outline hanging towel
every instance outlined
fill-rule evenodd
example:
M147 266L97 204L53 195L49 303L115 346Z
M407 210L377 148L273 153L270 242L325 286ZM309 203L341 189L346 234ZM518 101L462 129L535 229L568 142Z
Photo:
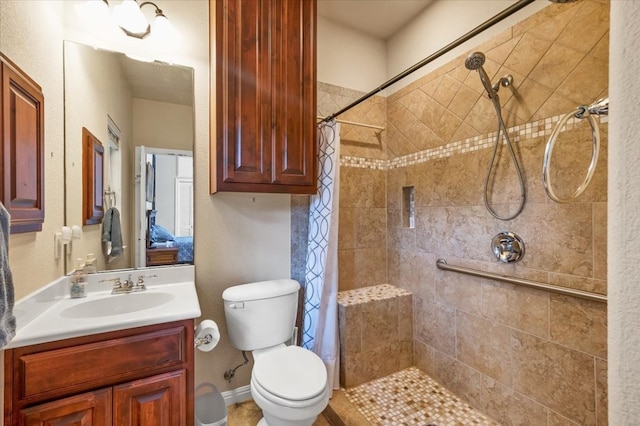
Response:
M16 325L16 320L13 313L14 301L14 291L12 275L9 265L9 259L8 252L9 246L10 218L9 214L2 203L0 203L0 263L2 271L0 275L0 348L6 346L15 335Z
M105 254L114 257L121 255L123 252L123 247L121 231L120 216L118 209L114 207L110 207L104 215L102 240L105 245Z

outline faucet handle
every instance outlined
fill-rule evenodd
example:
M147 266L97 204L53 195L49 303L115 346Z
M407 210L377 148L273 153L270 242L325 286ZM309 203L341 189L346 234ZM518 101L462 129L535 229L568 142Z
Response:
M144 283L144 278L148 278L148 277L143 275L139 275L136 283L133 287L132 291L142 291L146 290L146 286Z
M122 285L120 277L117 277L109 281L113 281L114 285L114 287L122 287Z

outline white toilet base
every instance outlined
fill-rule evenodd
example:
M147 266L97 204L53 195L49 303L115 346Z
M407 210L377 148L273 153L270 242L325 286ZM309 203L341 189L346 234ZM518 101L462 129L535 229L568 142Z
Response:
M267 422L264 417L262 417L256 426L268 426Z

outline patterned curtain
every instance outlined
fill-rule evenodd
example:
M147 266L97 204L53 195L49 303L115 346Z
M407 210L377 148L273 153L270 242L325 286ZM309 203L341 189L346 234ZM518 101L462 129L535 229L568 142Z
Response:
M319 158L319 171L318 194L311 197L309 220L308 243L305 272L305 299L302 342L303 347L311 350L320 356L327 367L330 390L339 385L339 346L337 305L338 275L337 249L338 245L339 157L339 123L334 122L321 125L318 130Z

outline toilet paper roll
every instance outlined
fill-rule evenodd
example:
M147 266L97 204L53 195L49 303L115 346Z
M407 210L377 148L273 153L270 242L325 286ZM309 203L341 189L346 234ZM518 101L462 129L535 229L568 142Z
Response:
M61 232L61 236L60 240L62 244L66 244L71 241L72 237L72 230L71 228L67 226L63 226Z
M195 345L198 350L206 352L210 351L217 346L220 339L220 333L217 324L212 320L208 319L203 321L196 327L195 332Z

